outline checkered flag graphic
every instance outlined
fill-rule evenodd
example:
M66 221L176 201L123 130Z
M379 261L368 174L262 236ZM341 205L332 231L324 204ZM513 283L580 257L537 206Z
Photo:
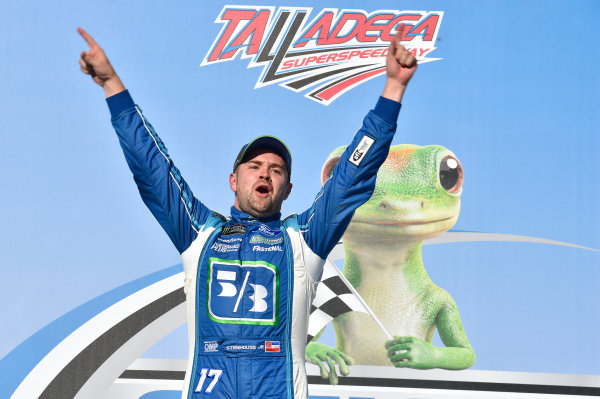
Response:
M350 311L357 311L370 314L381 327L386 331L372 311L354 288L340 272L338 268L328 259L325 264L321 281L317 287L315 297L311 306L311 311L309 319L307 342L309 342L330 322L336 317Z

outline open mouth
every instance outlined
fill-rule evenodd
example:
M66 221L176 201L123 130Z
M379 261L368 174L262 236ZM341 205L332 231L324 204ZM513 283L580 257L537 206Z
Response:
M255 189L256 192L260 195L267 195L271 192L271 188L269 185L265 184L259 184Z

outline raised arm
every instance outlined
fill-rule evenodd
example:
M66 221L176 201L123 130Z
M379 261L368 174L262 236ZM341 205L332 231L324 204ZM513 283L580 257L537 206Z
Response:
M405 90L417 67L417 59L399 43L405 28L400 25L397 34L390 44L386 61L386 81L382 95L373 111L369 112L352 142L339 157L329 159L323 168L323 186L311 209L298 216L298 220L304 232L305 240L314 253L324 260L340 239L349 223L355 210L370 198L374 190L377 171L386 158L396 127L396 122ZM306 359L320 367L322 379L329 378L330 384L337 384L336 363L341 375L348 375L352 359L339 350L318 343L313 340L306 347ZM322 270L309 270L310 274L316 279ZM323 235L313 233L314 231L324 233Z
M144 202L170 238L180 253L184 252L198 235L203 225L207 220L211 211L194 197L191 190L172 161L164 144L138 106L133 101L102 49L84 29L78 27L78 32L88 44L90 50L82 52L79 62L82 71L92 77L93 81L104 89L113 124L129 167L133 175L141 196Z
M81 71L86 74L90 75L95 83L99 85L103 88L107 98L125 90L125 87L106 56L103 50L90 35L83 29L79 27L77 30L89 46L89 51L81 51L79 63Z
M299 215L299 222L308 246L324 260L342 236L355 210L370 198L374 189L376 177L379 168L386 158L396 129L396 123L400 108L400 102L407 86L417 67L417 59L399 43L405 28L399 26L397 34L390 44L386 61L386 81L382 95L373 111L369 112L365 118L362 126L355 136L352 142L335 162L328 163L325 167L330 167L325 173L327 178L311 209ZM313 275L321 275L317 269Z

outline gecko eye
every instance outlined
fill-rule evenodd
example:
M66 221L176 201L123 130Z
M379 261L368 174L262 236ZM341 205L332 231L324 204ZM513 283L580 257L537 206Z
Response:
M459 160L452 156L447 156L442 159L439 169L439 180L443 188L450 193L454 193L459 191L461 189L463 180L463 170Z

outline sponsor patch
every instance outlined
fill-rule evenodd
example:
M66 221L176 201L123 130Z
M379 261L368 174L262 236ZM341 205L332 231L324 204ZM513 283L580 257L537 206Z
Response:
M243 241L241 237L233 237L225 239L226 238L219 237L217 240L217 242L229 244L239 242Z
M226 324L279 325L279 309L278 305L279 291L279 274L276 266L264 261L251 261L229 260L211 257L208 264L208 296L206 305L209 318L215 322Z
M254 245L252 248L253 251L262 252L281 252L283 251L281 246L277 246L263 247L258 245Z
M280 352L280 342L278 341L265 341L265 352Z
M350 155L349 160L353 165L359 166L362 161L365 157L375 140L370 137L365 135L361 140L352 154Z
M284 241L282 237L274 238L270 238L259 235L254 235L249 240L250 244L260 244L275 245L280 244Z
M223 228L222 231L221 236L224 236L238 234L244 234L246 230L246 226L242 224L235 224L237 225L228 226Z
M256 345L230 345L225 347L228 350L256 350Z
M205 341L204 344L204 352L217 352L218 347L218 343L215 341Z
M269 228L268 226L264 225L261 224L258 229L258 231L267 235L271 236L275 236L281 234L281 232L279 231L275 231Z
M234 244L226 244L215 242L211 247L211 249L217 252L233 252L237 251L240 247L240 243Z

